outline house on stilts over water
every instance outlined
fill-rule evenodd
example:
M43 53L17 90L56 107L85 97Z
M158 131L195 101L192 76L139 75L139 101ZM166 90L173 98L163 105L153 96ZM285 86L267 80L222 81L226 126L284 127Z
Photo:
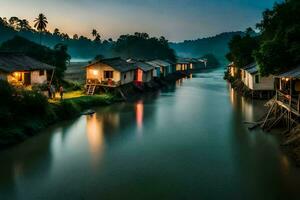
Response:
M154 67L151 65L145 62L132 60L128 60L127 62L133 65L134 68L136 68L135 74L134 81L136 85L140 86L151 81L152 81L153 77Z
M137 67L132 63L126 61L118 57L114 58L98 60L86 66L86 84L87 94L92 95L97 87L108 88L114 88L130 83L134 82L135 78L137 77L136 72L137 74Z
M285 123L289 131L295 127L299 126L300 114L300 66L292 70L279 75L275 76L275 82L276 94L274 98L269 103L270 109L261 128L270 129L276 125L281 122Z
M39 61L32 58L21 53L10 53L0 52L0 80L6 80L10 84L15 86L19 86L29 88L36 84L45 84L52 79L55 67Z
M256 63L252 63L240 69L240 73L241 80L245 86L246 86L250 93L250 96L253 98L266 99L270 99L274 94L274 77L275 76L271 75L265 77L260 75L258 66Z

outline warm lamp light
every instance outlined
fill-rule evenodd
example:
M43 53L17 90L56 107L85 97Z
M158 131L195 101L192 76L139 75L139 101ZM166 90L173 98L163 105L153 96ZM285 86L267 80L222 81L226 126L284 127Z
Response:
M94 76L98 75L98 70L93 70L93 75L96 75Z

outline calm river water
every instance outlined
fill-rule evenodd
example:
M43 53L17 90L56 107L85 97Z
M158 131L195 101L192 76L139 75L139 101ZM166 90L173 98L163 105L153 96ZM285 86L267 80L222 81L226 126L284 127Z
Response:
M135 102L119 104L97 109L97 113L92 116L84 116L72 121L62 123L23 143L0 153L0 200L67 199L136 199L140 200L149 199L255 199L300 199L300 172L282 151L276 138L259 130L249 132L243 121L252 121L260 117L264 111L263 102L250 102L236 95L222 78L223 74L222 69L203 73L194 74L192 78L180 80L175 85L163 90L158 93L149 95Z

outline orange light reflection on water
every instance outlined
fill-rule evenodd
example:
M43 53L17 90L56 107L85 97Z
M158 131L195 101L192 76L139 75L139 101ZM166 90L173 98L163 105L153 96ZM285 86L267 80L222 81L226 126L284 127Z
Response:
M97 114L95 114L91 116L87 116L87 127L86 125L87 131L87 137L89 145L90 150L92 155L93 161L97 161L101 158L104 148L104 139L103 122L102 118L97 117Z
M140 130L142 129L143 125L144 110L144 106L143 101L139 101L138 103L137 101L136 108L136 122L139 129Z

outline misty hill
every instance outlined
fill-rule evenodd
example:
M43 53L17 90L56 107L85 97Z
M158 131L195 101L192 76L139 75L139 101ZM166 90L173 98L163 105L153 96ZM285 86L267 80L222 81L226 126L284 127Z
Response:
M8 20L0 17L0 45L17 37L18 38L22 37L33 42L50 48L54 48L58 44L66 46L68 49L68 54L71 55L73 61L85 61L93 59L97 56L104 57L114 57L119 56L124 58L145 59L164 59L175 60L176 56L173 49L170 48L167 40L163 37L158 38L154 37L150 37L147 33L135 33L131 35L121 35L117 41L113 41L112 39L105 40L101 40L101 36L97 33L93 34L94 40L90 39L84 36L75 35L71 37L67 34L59 31L61 30L55 29L52 33L46 30L40 33L30 26L28 21L25 19L20 19L16 17L12 17Z
M237 35L241 35L244 33L240 31L236 31L238 32L230 32L222 33L212 37L203 38L201 39L191 40L187 40L183 42L177 43L170 43L170 47L174 49L177 55L181 57L193 57L197 58L201 57L206 54L214 54L221 64L225 64L227 62L225 56L228 52L229 51L228 46L229 41L231 40L233 36Z

